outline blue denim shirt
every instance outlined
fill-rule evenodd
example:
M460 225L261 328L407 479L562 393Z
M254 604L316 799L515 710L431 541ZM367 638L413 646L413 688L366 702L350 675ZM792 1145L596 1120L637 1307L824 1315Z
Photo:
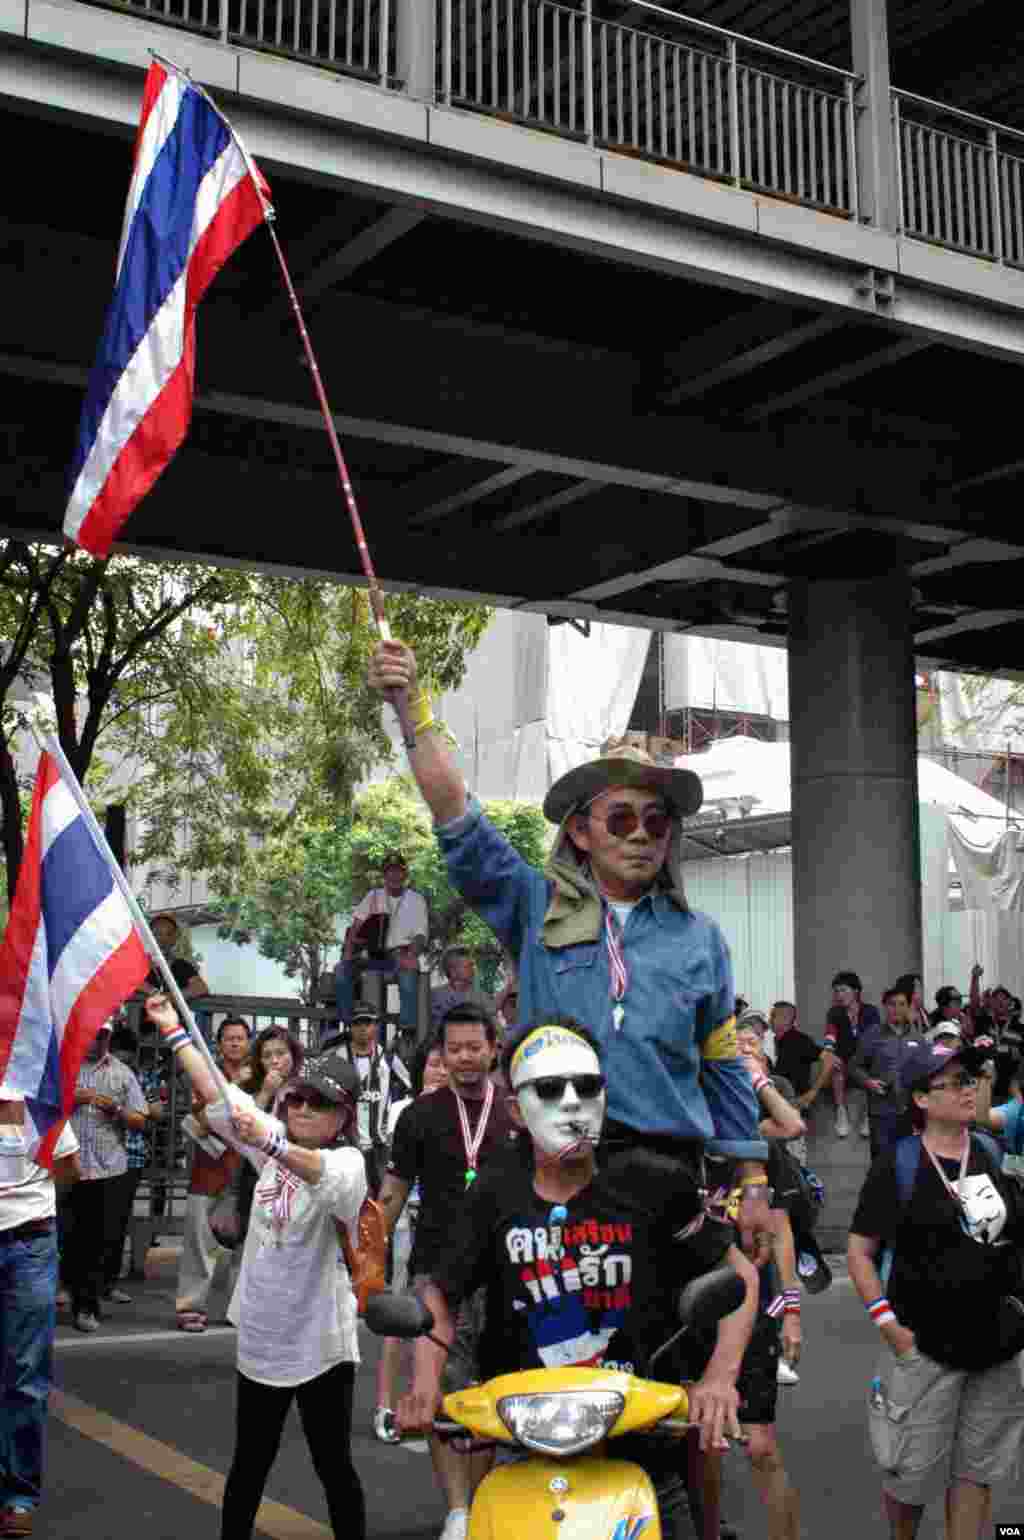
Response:
M705 1142L712 1153L764 1160L768 1148L758 1135L758 1105L746 1068L736 1056L733 1031L734 989L729 951L719 927L705 915L679 908L666 893L655 891L640 901L629 915L622 939L629 980L621 1026L615 1028L608 951L604 939L558 948L547 947L541 932L552 885L540 871L526 863L488 820L474 798L462 817L435 829L453 885L493 930L519 964L519 1021L540 1023L558 1013L575 1017L599 1039L608 1087L607 1116L639 1131Z

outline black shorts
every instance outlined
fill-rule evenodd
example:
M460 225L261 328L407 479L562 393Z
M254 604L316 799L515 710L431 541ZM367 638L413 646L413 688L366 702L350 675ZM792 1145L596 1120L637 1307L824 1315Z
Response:
M740 1396L739 1420L742 1424L769 1425L775 1423L778 1389L777 1372L781 1349L781 1320L761 1314L758 1318L743 1359L737 1385Z

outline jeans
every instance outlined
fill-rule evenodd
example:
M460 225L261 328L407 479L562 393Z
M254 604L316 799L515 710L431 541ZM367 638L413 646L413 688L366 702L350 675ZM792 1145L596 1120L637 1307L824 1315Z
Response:
M55 1229L49 1233L6 1241L0 1231L0 1470L0 1506L37 1507L41 1493L45 1432L51 1376L57 1278L57 1239Z
M236 1447L223 1498L221 1540L250 1540L264 1489L279 1448L284 1422L293 1400L297 1400L300 1419L315 1469L324 1489L333 1534L346 1540L366 1540L365 1502L362 1487L351 1457L351 1430L355 1364L340 1362L312 1380L295 1387L267 1386L237 1375Z
M419 985L419 972L415 970L398 969L393 962L377 962L370 960L351 959L341 961L336 971L336 999L338 1012L343 1026L349 1026L352 1017L356 979L365 971L380 973L396 979L399 988L400 1004L399 1024L404 1029L414 1029L417 1024Z

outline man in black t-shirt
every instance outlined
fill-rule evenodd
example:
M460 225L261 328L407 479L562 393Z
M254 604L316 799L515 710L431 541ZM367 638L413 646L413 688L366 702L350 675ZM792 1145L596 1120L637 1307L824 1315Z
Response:
M169 965L173 976L186 998L210 994L209 986L193 963L184 958L174 957L174 950L178 943L180 932L177 920L171 914L160 914L153 919L150 926L152 933ZM150 987L161 990L165 989L165 980L155 967L148 977L147 983Z
M719 1326L712 1356L690 1394L690 1418L700 1426L702 1445L715 1450L726 1433L738 1437L736 1379L753 1322L757 1295L757 1276L734 1244L732 1228L707 1217L696 1179L679 1161L642 1148L612 1153L599 1169L595 1153L604 1117L604 1079L595 1042L583 1029L564 1021L521 1029L505 1049L512 1118L522 1131L514 1157L495 1165L470 1192L421 1292L435 1319L435 1335L451 1343L453 1311L478 1288L486 1291L485 1322L480 1345L480 1372L483 1377L533 1368L602 1365L644 1375L650 1355L676 1330L678 1290L688 1281L727 1258L747 1282L747 1300ZM398 1409L399 1422L408 1427L429 1426L439 1403L444 1355L431 1341L417 1342L414 1386ZM684 1363L660 1358L656 1377L682 1376Z
M797 1026L797 1011L794 1003L779 1000L772 1006L770 1023L774 1038L774 1067L778 1073L790 1082L799 1099L798 1106L805 1107L811 1104L812 1075L821 1060L823 1050L819 1044Z
M432 1272L453 1231L458 1215L481 1175L495 1160L507 1158L512 1127L504 1095L492 1084L489 1075L497 1045L494 1019L479 1005L459 1005L447 1012L440 1025L440 1046L450 1085L418 1098L399 1116L394 1132L389 1163L379 1197L389 1228L393 1228L414 1185L418 1186L420 1203L408 1273L413 1281ZM431 1434L431 1451L436 1471L449 1505L442 1540L464 1540L472 1488L487 1470L489 1459L458 1454ZM460 1342L467 1358L475 1358L475 1317L468 1300L460 1324Z
M899 1069L901 1089L910 1097L918 1135L881 1154L870 1169L854 1215L848 1251L850 1277L887 1345L873 1386L869 1424L894 1538L915 1535L925 1506L945 1482L949 1534L960 1540L977 1540L990 1532L991 1487L1015 1470L1024 1431L1024 1390L1015 1358L1024 1346L1024 1319L1012 1298L1021 1294L1019 1251L1024 1232L1017 1193L981 1140L969 1132L977 1113L977 1075L987 1050L925 1042L905 1057Z

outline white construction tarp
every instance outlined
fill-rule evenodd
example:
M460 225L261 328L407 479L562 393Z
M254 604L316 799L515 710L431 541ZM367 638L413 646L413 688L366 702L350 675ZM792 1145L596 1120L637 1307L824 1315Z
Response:
M650 644L650 631L596 623L586 638L567 624L549 626L544 615L499 610L469 662L463 685L440 701L441 715L455 736L469 785L484 799L542 800L551 784L567 770L597 755L606 738L622 734L629 724Z
M789 718L787 656L785 649L696 636L667 634L664 640L664 688L666 709L673 710L689 707L702 710L716 710L764 716L785 722Z
M995 851L1018 838L1012 829L1007 836L1002 804L960 777L924 757L919 758L919 811L924 971L928 995L945 982L967 990L972 962L982 961L987 983L1003 982L1018 995L1024 987L1020 916L1001 901L991 882L964 886L965 908L950 909L950 878L955 873L963 879L964 865L957 861L957 842L973 841L975 863L981 850ZM738 992L761 1008L778 998L794 998L792 873L789 849L709 860L690 860L683 869L689 903L711 914L722 926L731 947ZM790 746L736 737L716 742L707 752L675 761L700 775L705 785L705 806L721 805L733 824L737 807L747 807L751 817L790 812ZM889 981L872 979L871 959L847 959L880 989Z

